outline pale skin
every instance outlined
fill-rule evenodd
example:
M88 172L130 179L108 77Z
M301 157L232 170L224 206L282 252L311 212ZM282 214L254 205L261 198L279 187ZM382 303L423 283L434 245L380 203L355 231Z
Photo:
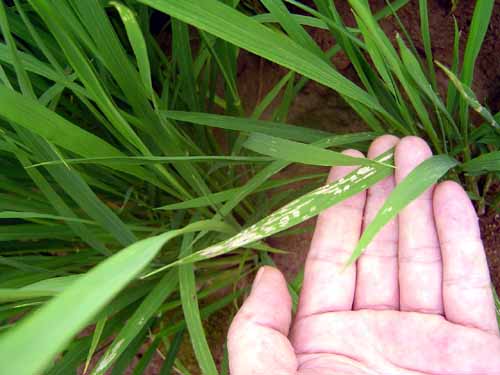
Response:
M305 266L304 280L296 316L292 319L291 300L283 274L275 268L265 266L259 270L249 296L232 322L228 338L230 369L232 375L406 375L489 375L500 374L500 339L487 264L474 208L464 190L454 182L443 182L424 193L401 212L396 220L385 227L354 265L342 272L345 263L359 239L363 227L371 221L394 186L422 161L432 155L425 141L415 137L398 138L386 135L373 141L367 156L372 158L395 146L395 174L369 189L325 211L319 215ZM329 181L339 179L354 168L335 167L330 172ZM362 156L359 151L347 150L348 155Z

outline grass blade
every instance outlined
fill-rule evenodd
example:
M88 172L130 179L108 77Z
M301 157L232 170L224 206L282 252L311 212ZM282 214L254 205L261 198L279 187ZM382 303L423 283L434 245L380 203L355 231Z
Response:
M335 151L327 150L311 145L295 142L284 139L257 133L252 133L248 139L244 142L243 146L248 149L261 154L268 155L274 158L299 163L323 166L344 165L378 165L378 162L364 158L352 157Z
M470 28L465 50L460 79L469 88L472 84L476 60L478 56L481 47L489 25L495 0L485 0L476 2ZM469 124L468 103L466 99L462 98L459 103L460 115L460 120L463 134L465 150L465 157L466 161L470 158L470 154L468 142L469 128Z
M110 4L114 6L119 13L126 30L130 43L136 57L138 67L141 78L146 91L151 99L154 97L151 75L151 71L148 54L146 43L140 27L132 10L124 5L115 1L111 1Z
M205 334L199 310L198 300L194 270L194 264L186 264L178 267L179 286L185 321L191 339L191 343L199 365L201 369L202 374L207 375L217 375L218 372L208 345ZM192 236L188 235L184 237L180 254L181 258L187 256L191 253L191 248Z
M107 320L107 318L103 318L99 320L98 320L97 324L96 324L94 332L92 336L92 340L85 364L84 371L83 369L83 374L86 374L90 364L101 338L101 336Z
M169 111L163 113L166 117L174 120L192 123L200 125L245 132L257 132L271 135L279 137L298 141L309 142L318 141L332 134L318 130L276 122L244 118L203 113L175 111Z
M381 113L386 113L384 109L366 92L333 69L325 60L294 42L289 38L273 31L251 18L216 0L207 0L200 2L193 2L189 0L139 0L143 3L221 38L249 51L297 72L337 91L341 94L365 105Z
M188 209L209 206L210 204L224 202L240 192L239 191L245 188L244 186L237 188L229 189L212 194L208 196L199 197L189 200L177 203L167 205L156 208L158 210L173 210ZM298 176L294 178L279 180L270 180L264 183L258 188L254 190L254 193L260 192L276 188L300 181L311 179L325 178L326 174L319 173L321 174L317 174L306 176Z
M58 160L38 163L31 165L29 168L44 166L57 165L64 164L68 165L75 164L95 164L112 165L116 164L123 165L133 165L156 164L182 162L191 162L193 163L200 162L223 161L229 163L258 163L267 162L273 159L265 157L245 156L216 156L209 155L205 156L202 155L198 156L165 156L167 157L160 156L114 157L101 157L83 158Z
M420 25L422 37L429 75L433 90L435 91L437 90L437 86L434 67L433 63L433 59L431 45L431 39L429 25L428 11L427 0L419 0Z
M221 255L235 249L282 231L313 217L329 207L365 189L393 173L393 167L379 166L375 167L369 166L361 167L340 180L321 187L291 202L262 220L229 239L185 257L153 272L158 272L163 269L178 265L191 263ZM391 163L393 154L390 150L380 156L375 160L385 163Z
M226 227L219 222L207 221L201 221L178 230L171 231L161 235L140 241L126 248L97 266L79 279L58 296L39 309L33 314L24 319L13 329L3 334L0 340L0 358L7 358L11 360L2 362L2 371L7 374L30 375L41 372L48 366L50 362L80 330L84 328L91 320L111 299L143 270L166 242L178 235L192 231L207 230L220 230ZM115 275L111 279L108 275ZM79 310L73 307L80 306Z
M476 175L483 174L489 172L500 172L500 151L494 151L482 155L475 158L465 163L461 166L463 170L472 175Z
M485 107L480 104L472 90L455 76L450 70L440 63L436 61L436 63L446 74L451 81L455 86L462 97L468 104L470 106L477 112L493 127L500 130L500 126L496 119Z
M71 222L76 222L88 224L96 224L89 220L71 217L66 217L48 214L33 212L21 211L23 212L17 211L2 211L0 214L0 219L36 219L59 220Z
M174 292L177 285L177 276L173 270L165 274L144 300L117 335L93 371L92 375L100 375L104 374L118 357L119 357L142 330L164 301L170 294Z
M171 343L167 354L160 372L160 375L172 375L172 368L174 364L177 354L180 349L182 342L184 336L185 330L179 330L174 337Z
M405 207L433 184L449 170L458 164L456 160L444 155L438 155L426 160L414 169L404 180L399 183L391 193L373 220L364 231L358 243L346 265L346 267L353 263L362 253L366 247L380 230L391 220Z
M461 79L467 86L470 86L472 82L475 65L476 60L480 50L489 25L491 16L495 2L495 0L484 0L476 2L476 3L465 50L464 55Z
M459 65L460 43L460 38L461 32L459 31L458 24L454 17L454 31L453 50L452 54L453 58L451 70L457 77L458 75ZM457 92L455 85L450 83L449 81L447 89L446 104L447 110L450 114L454 114L456 110L456 106Z

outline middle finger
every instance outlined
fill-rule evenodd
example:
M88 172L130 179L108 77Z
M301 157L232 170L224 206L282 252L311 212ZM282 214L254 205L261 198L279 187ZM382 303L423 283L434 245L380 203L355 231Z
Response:
M378 310L385 309L399 310L398 265L398 222L396 218L388 223L372 241L357 261L357 270L356 289L354 303L354 309L374 309ZM368 226L382 206L394 187L394 176L392 175L369 188L367 198L364 216L364 227ZM368 152L368 158L373 159L398 144L399 138L389 135L378 137L371 145Z
M432 200L433 186L399 212L399 271L400 305L401 311L410 311L443 314L442 287L442 264L440 248L434 220ZM418 165L426 159L432 156L432 152L426 142L417 137L405 137L398 144L395 151L396 176L396 183L400 182Z

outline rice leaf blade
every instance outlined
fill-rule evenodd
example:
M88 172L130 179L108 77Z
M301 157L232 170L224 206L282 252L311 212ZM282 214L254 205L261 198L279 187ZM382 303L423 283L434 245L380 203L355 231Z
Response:
M178 272L179 286L183 310L187 328L191 339L191 343L199 365L201 369L202 374L207 375L218 375L217 369L208 345L201 318L199 309L194 268L194 264L186 264L178 267ZM186 235L183 240L180 255L182 257L188 256L191 252L192 236Z
M366 166L359 168L340 180L321 187L291 202L255 224L229 239L187 256L159 269L153 272L156 273L163 269L178 265L191 263L225 254L235 249L254 242L289 228L315 216L329 207L365 189L393 173L393 168L380 165L376 167ZM391 163L393 154L392 150L379 156L376 160L385 163Z
M404 208L421 194L452 168L458 164L456 160L446 155L438 155L426 160L414 169L404 180L399 183L391 193L373 220L364 231L357 245L347 263L346 267L354 263L378 232Z
M0 358L11 358L2 364L4 373L23 375L29 375L42 372L59 351L63 349L72 338L91 321L94 316L121 290L143 270L166 242L178 235L192 231L207 230L222 230L225 226L219 222L209 221L201 221L178 230L174 230L161 235L143 240L133 244L100 264L79 279L63 292L31 315L22 320L15 328L3 334L0 340ZM76 310L74 306L82 307ZM115 275L111 279L108 275Z
M167 297L174 292L177 286L177 276L174 271L170 271L162 277L136 310L133 315L129 318L124 326L119 332L96 366L92 373L94 375L101 375L105 373L113 363L115 359L119 357L129 345L143 329Z
M384 109L365 91L345 78L320 57L286 37L267 28L255 20L216 0L205 0L201 2L193 2L189 0L139 0L141 2L210 33L258 55L284 66L337 91L341 94L365 105L381 113L386 113Z

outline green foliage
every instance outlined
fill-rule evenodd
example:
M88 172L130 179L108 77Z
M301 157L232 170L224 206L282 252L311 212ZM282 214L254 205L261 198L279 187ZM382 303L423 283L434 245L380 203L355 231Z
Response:
M382 17L393 16L408 0L397 0L374 15L365 0L350 0L357 27L347 27L332 1L316 0L314 9L295 0L251 1L134 0L105 2L98 0L15 0L13 5L0 4L0 282L0 373L13 374L65 374L84 366L89 373L120 372L129 365L144 342L150 345L133 374L143 373L157 350L166 358L162 371L166 375L174 368L188 374L177 355L184 335L188 332L201 372L209 375L217 373L203 325L204 319L240 298L244 289L217 299L214 293L235 284L262 264L271 264L269 253L280 252L261 240L293 227L334 204L366 188L393 172L391 151L374 161L349 157L339 153L344 147L365 146L381 132L426 137L438 155L424 164L399 185L363 237L351 260L355 260L380 228L414 198L450 170L448 176L463 182L474 196L487 203L488 188L500 172L498 116L480 104L471 89L474 67L492 12L493 0L477 2L462 62L459 58L459 29L455 31L453 62L434 63L426 1L419 1L424 57L419 57L404 27L393 43L378 24ZM341 135L285 123L289 107L309 79L337 91L370 128L369 132ZM236 67L240 47L290 69L254 108L247 108L239 93ZM292 163L361 166L342 181L319 187L323 173L280 179L272 177ZM304 29L305 25L330 31L339 44L323 52ZM343 50L359 78L360 86L336 71L330 59ZM169 14L161 37L150 32L151 16L158 11ZM305 191L288 191L268 200L268 191L299 181L307 182ZM445 97L437 88L436 77L442 69L450 80ZM477 111L487 122L472 127L470 109ZM296 304L301 275L289 286ZM261 119L272 102L277 106L271 118ZM95 327L88 336L77 334L93 323ZM90 359L97 353L104 353L92 369ZM250 7L261 14L248 16ZM168 38L167 47L157 42ZM292 14L298 7L304 14Z

